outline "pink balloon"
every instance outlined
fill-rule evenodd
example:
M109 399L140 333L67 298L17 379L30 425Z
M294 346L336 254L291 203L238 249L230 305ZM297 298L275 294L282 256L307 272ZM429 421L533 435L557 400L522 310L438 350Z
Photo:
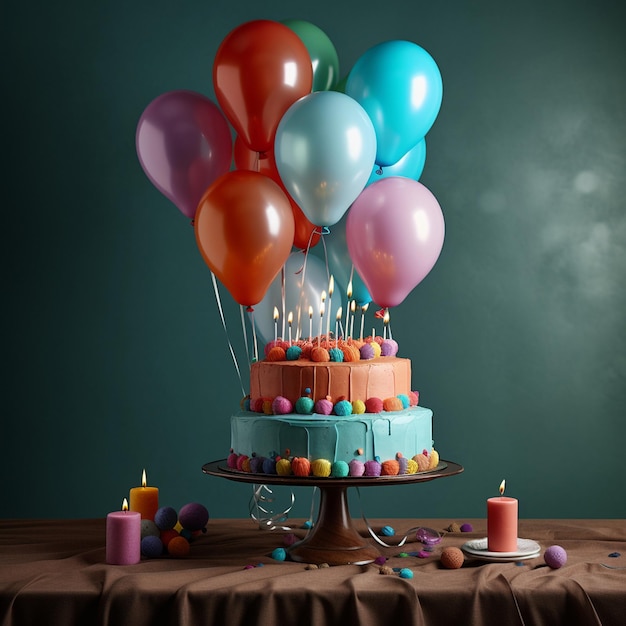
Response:
M191 91L180 90L165 93L153 100L144 111L139 120L136 132L136 149L141 166L148 177L158 190L174 203L185 216L193 219L199 202L208 186L221 176L229 171L232 157L232 139L227 120L216 104L201 94Z
M346 239L349 253L374 302L383 307L395 306L401 303L413 288L419 284L430 271L438 259L443 245L445 229L443 214L435 197L423 184L411 179L399 177L390 177L374 183L364 189L349 210L346 226Z

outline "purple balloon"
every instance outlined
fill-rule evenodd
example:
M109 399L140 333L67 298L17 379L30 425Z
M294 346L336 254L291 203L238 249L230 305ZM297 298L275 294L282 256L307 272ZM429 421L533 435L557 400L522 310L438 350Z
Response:
M208 186L220 176L229 171L232 158L232 139L227 120L217 105L203 95L192 91L180 90L165 93L153 100L144 111L139 120L136 132L136 150L142 168L155 187L176 205L185 216L193 219L199 202Z
M444 242L445 226L442 211L434 195L422 184L414 180L401 177L389 177L367 186L353 204L348 213L346 228L346 238L349 253L374 302L383 307L391 307L400 304L414 287L421 282L430 271L439 257Z

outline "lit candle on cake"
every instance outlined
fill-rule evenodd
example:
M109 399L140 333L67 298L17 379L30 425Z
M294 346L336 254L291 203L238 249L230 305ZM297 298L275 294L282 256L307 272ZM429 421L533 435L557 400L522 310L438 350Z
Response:
M353 336L353 330L354 320L356 308L356 301L354 300L353 299L350 305L351 314L350 319L350 328L349 337L352 338Z
M367 303L361 306L361 316L360 335L360 339L361 343L363 341L364 325L364 317L369 305L369 303Z
M328 338L330 331L330 319L332 312L332 297L334 290L334 278L332 274L330 277L328 291L328 312L326 332Z
M274 328L275 332L274 333L274 340L276 343L277 339L277 324L279 317L279 312L277 307L275 305L273 314L274 324Z
M128 501L124 498L121 511L116 511L108 514L106 520L106 563L113 565L129 565L139 563L141 555L140 549L141 539L141 517L140 513L128 510Z
M338 340L339 338L339 324L342 317L342 307L339 307L337 311L335 329L335 339Z
M383 339L387 339L387 328L389 321L389 313L388 309L385 309L385 312L383 318Z
M346 334L348 333L349 325L350 302L351 301L353 288L352 284L352 280L350 280L347 287L347 300L346 317L345 328L344 330Z
M158 501L159 491L157 487L148 487L145 468L142 473L142 480L141 487L135 487L130 490L130 510L135 511L140 513L142 519L147 519L154 520L155 514L159 507Z
M325 309L324 305L324 301L322 299L322 303L320 307L320 319L319 326L318 343L318 347L320 347L321 338L322 330L322 323L324 315ZM325 300L325 292L323 296Z
M293 313L289 311L288 318L288 328L289 344L291 347L292 343L292 333Z
M492 497L487 500L487 518L488 550L494 552L517 552L518 524L518 500L514 498L504 496L505 484L504 479L499 487L500 497Z
M312 329L313 311L313 307L309 305L309 341L313 340L312 339Z

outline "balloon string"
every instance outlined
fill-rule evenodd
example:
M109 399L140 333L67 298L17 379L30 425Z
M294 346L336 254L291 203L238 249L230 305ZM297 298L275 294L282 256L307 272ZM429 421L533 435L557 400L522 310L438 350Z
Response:
M253 340L253 351L254 349L253 358L256 363L258 360L258 349L256 331L254 319L254 310L252 307L248 307L248 311L250 314L250 318L252 330Z
M244 306L240 304L240 316L242 328L245 350L246 355L249 356L250 352L247 335L244 312Z
M285 266L283 265L281 269L281 295L282 317L282 326L281 339L284 340L285 336L285 321L286 297L285 274Z
M225 319L216 278L213 272L211 270L211 275L215 296L223 327L226 335L227 341L239 381L241 387L242 397L246 395L243 384L239 366L228 332Z
M295 501L295 495L291 490L291 503L284 511L276 513L270 508L265 508L265 502L271 505L274 501L274 497L267 497L263 494L266 492L271 496L273 493L270 488L265 485L255 485L253 487L253 494L249 503L249 513L252 520L258 523L259 527L266 530L291 530L291 527L279 525L288 519L289 513L293 508Z

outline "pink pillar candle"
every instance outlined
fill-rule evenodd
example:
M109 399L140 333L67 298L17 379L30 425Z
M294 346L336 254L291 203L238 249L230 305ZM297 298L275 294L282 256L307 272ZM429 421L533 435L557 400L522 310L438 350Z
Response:
M500 496L487 499L487 522L488 550L492 552L517 552L518 524L518 500L514 498L502 496L504 491L504 480L500 487Z
M106 563L113 565L129 565L139 563L141 555L141 516L139 512L129 511L126 499L124 499L123 509L108 514L106 520Z

